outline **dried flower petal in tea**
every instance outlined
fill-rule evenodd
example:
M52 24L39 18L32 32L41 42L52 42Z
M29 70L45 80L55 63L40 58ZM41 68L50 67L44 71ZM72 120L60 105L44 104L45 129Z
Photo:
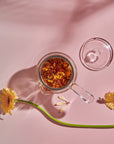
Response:
M44 83L48 86L52 88L57 89L65 87L70 81L72 77L72 70L71 66L65 59L58 57L53 57L44 62L43 66L42 64L41 72L41 76Z

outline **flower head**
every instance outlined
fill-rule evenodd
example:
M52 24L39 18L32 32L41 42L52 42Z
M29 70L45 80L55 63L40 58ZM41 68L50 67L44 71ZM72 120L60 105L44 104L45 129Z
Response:
M15 102L14 100L18 98L16 92L14 91L9 88L5 88L3 89L2 90L0 96L1 107L6 115L6 113L9 113L11 116L11 109L12 111L15 107L14 108Z
M114 110L114 91L113 93L109 92L105 94L105 102L106 106L112 110Z

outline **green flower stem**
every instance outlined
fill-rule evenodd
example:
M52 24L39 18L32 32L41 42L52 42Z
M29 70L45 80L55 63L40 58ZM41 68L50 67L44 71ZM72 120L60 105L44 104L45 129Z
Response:
M114 125L89 125L77 124L67 123L59 120L50 115L48 112L38 105L29 101L22 100L16 99L15 102L22 102L27 103L37 108L43 112L45 114L52 120L55 122L64 126L71 127L85 128L114 128Z

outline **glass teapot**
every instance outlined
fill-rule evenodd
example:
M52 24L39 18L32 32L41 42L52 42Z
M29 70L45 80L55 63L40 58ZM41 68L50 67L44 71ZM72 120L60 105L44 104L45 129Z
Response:
M92 94L81 87L76 83L77 74L77 70L76 66L74 62L71 58L71 57L63 53L59 52L51 52L42 57L38 63L36 67L36 72L38 83L41 89L41 92L45 94L54 93L59 93L64 92L70 89L76 94L83 100L86 102L84 103L90 103L93 101L94 97Z

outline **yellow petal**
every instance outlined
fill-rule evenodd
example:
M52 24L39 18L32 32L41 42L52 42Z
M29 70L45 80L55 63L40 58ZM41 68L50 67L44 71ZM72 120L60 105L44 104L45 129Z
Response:
M112 110L114 110L114 103L106 103L106 106Z
M60 112L62 112L66 109L67 105L64 105L60 110Z
M68 100L62 96L58 96L58 98L66 102L68 102Z
M106 106L112 110L114 110L114 93L109 92L105 94L105 102Z
M54 105L56 106L60 106L66 104L65 102L59 102Z

